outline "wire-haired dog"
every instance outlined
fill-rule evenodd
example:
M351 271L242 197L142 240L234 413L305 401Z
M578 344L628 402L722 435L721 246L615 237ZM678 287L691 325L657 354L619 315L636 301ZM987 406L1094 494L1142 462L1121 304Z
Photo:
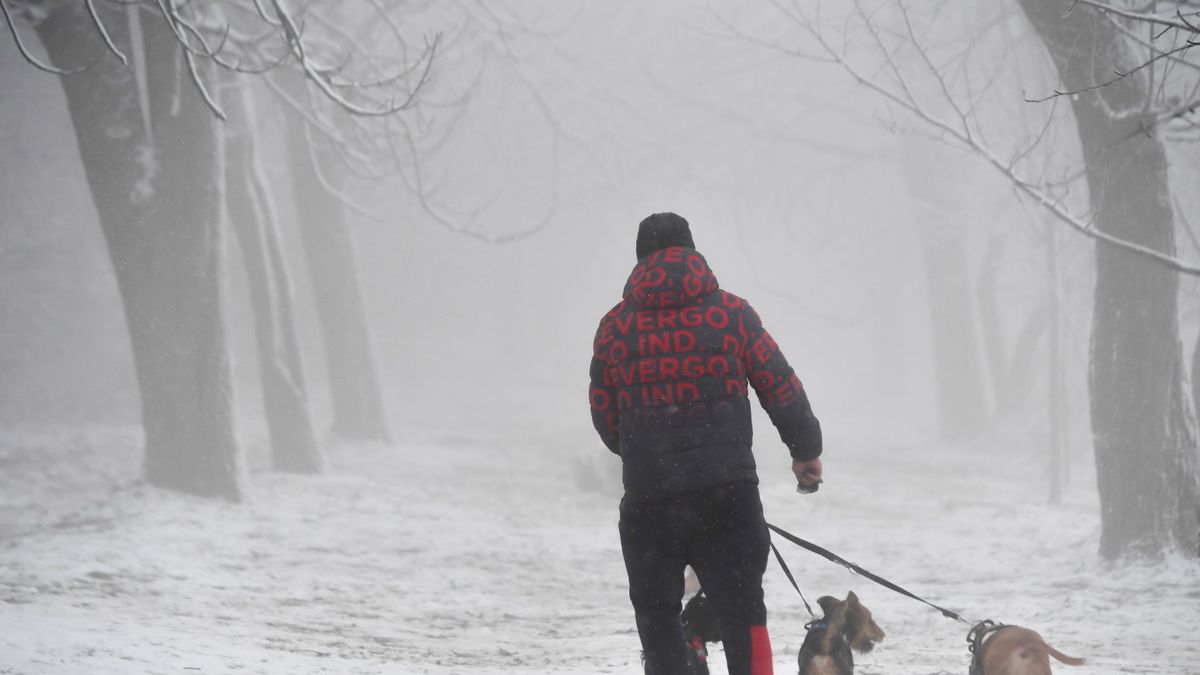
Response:
M817 599L824 613L823 619L810 624L798 657L799 675L852 675L854 666L852 652L867 653L885 637L885 633L874 621L871 613L859 600L854 592L850 592L844 602L828 596Z
M1018 626L991 626L983 628L987 636L980 635L980 641L971 670L971 675L1051 675L1049 656L1067 665L1080 665L1084 663L1084 659L1067 656L1050 646L1034 631ZM973 631L980 629L978 625Z

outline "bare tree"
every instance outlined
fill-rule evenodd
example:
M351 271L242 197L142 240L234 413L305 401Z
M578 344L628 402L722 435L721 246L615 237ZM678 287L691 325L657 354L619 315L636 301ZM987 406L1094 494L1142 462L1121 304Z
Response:
M1100 550L1105 557L1156 552L1175 546L1200 554L1200 491L1197 487L1195 423L1185 391L1177 307L1178 274L1200 275L1200 266L1177 257L1165 152L1159 136L1146 133L1166 118L1150 104L1161 89L1151 84L1148 61L1130 58L1130 38L1089 2L1022 0L1019 4L1048 50L1070 100L1083 157L1084 170L1068 172L1065 180L1052 180L1048 164L1038 152L1055 133L1053 113L1036 134L1021 141L1008 153L998 150L983 121L984 99L999 75L969 70L978 35L952 56L933 57L926 25L918 26L911 12L901 3L899 24L883 27L873 9L856 0L836 42L809 8L794 2L779 0L773 4L809 37L815 53L787 51L837 66L858 83L882 97L924 133L969 151L1009 181L1015 192L1033 200L1059 223L1096 240L1096 284L1090 359L1090 397L1103 526ZM1071 187L1087 186L1089 216L1073 212ZM916 67L901 67L900 50L915 55ZM852 53L851 44L866 45L867 62ZM933 84L929 87L915 86L917 78Z
M228 219L237 238L246 272L255 320L255 332L263 400L272 449L272 466L278 470L303 473L318 473L322 465L321 453L314 434L292 307L291 281L283 254L276 209L261 165L256 112L250 92L234 84L222 101L229 116L224 138L226 154L225 189Z
M224 274L220 240L222 146L216 123L228 116L213 91L219 70L269 77L284 70L298 71L323 100L347 116L385 122L412 106L428 75L438 40L425 41L414 52L404 43L390 65L348 37L322 13L333 5L296 5L286 0L256 0L253 4L89 1L72 5L31 0L0 0L0 7L18 49L33 66L61 76L85 168L122 292L139 381L146 438L146 476L150 483L201 494L238 499L241 494L239 454L234 435L229 366L222 315ZM263 375L278 467L308 471L320 465L308 428L298 356L288 325L282 257L262 222L241 231L256 298L260 344L266 345ZM239 224L254 207L252 177L237 164L234 186L251 190L234 195ZM47 64L27 47L17 23L32 24L50 56ZM231 147L240 162L250 153L234 139ZM373 4L377 16L390 20L382 5Z
M955 179L951 158L933 159L937 150L928 140L909 135L902 141L899 154L899 168L915 206L926 275L934 370L942 432L949 439L971 438L983 430L988 420L978 333L972 299L963 211L958 192L962 187Z
M214 180L202 180L220 171L216 123L197 88L181 86L177 38L164 22L141 22L138 10L131 10L124 21L115 21L113 10L100 10L110 22L107 39L141 55L133 70L110 58L100 58L87 75L62 78L80 150L123 299L139 384L146 444L144 473L151 484L204 495L239 499L242 491L239 452L234 436L229 362L221 313L223 301L219 188ZM95 57L96 33L83 5L57 2L34 25L54 64L85 64ZM211 76L209 64L196 64L196 73Z
M367 309L356 271L354 244L345 216L345 207L337 195L345 170L327 146L317 146L301 116L292 111L285 122L292 188L297 204L297 225L302 237L321 331L333 414L331 433L334 437L347 440L390 441L371 339L367 324Z
M1148 81L1149 92L1142 102L1141 133L1152 133L1179 144L1194 147L1200 140L1200 58L1195 48L1200 46L1200 7L1186 0L1156 0L1152 2L1128 4L1102 0L1082 0L1081 4L1093 11L1121 36L1130 52L1127 56L1130 65L1110 73L1078 90L1055 91L1052 96L1079 95L1105 88L1127 79L1138 77ZM1193 347L1191 378L1191 393L1194 409L1200 411L1200 335ZM1187 219L1183 217L1182 225L1195 250L1200 251L1195 233ZM1180 206L1176 204L1176 215L1184 217Z
M1195 422L1184 388L1184 365L1179 333L1177 301L1178 275L1111 245L1096 249L1097 281L1093 321L1090 393L1099 485L1103 511L1101 553L1110 559L1126 552L1154 553L1174 544L1200 555L1200 490L1196 475L1197 444ZM1175 229L1165 149L1158 135L1139 133L1157 120L1146 104L1154 96L1151 78L1138 74L1071 99L1086 167L1090 204L1098 230L1170 256L1175 253ZM1021 6L1047 48L1066 87L1079 90L1101 81L1110 72L1131 70L1130 47L1119 31L1098 12L1086 7L1065 15L1066 4L1021 0Z

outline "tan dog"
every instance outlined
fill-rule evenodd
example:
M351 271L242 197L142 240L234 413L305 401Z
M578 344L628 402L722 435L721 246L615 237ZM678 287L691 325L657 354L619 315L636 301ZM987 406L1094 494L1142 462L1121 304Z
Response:
M1067 656L1050 646L1034 631L1018 626L1005 626L997 629L985 639L980 652L977 656L977 665L981 667L971 669L981 675L1051 675L1049 657L1053 656L1056 660L1069 665L1079 665L1086 663L1084 659Z
M876 643L884 639L885 633L874 621L871 613L859 600L854 592L850 592L844 602L828 596L820 597L817 601L825 613L821 621L811 624L798 656L799 675L853 675L853 658L851 650L861 653L870 652Z

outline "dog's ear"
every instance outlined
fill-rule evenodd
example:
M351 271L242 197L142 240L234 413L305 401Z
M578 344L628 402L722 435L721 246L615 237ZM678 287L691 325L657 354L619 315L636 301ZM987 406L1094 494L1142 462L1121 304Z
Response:
M856 606L861 604L857 595L851 590L848 594L846 601L850 606Z
M818 604L822 609L826 617L830 616L837 607L843 603L839 600L830 596L823 596L817 599Z

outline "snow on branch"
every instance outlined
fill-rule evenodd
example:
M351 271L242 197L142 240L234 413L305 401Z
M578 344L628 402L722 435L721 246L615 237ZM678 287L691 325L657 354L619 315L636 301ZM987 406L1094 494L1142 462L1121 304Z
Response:
M169 28L184 55L190 80L210 109L221 119L225 118L197 63L205 59L230 72L261 75L282 70L298 71L321 92L326 99L350 114L368 116L385 116L410 108L427 82L441 36L428 37L414 58L412 49L389 10L377 0L367 2L372 19L392 27L391 45L383 45L384 54L369 50L326 16L344 9L341 2L290 2L286 0L212 0L208 2L181 2L177 0L84 0L92 25L107 51L128 67L130 61L108 29L98 2L117 7L130 7L153 14ZM20 54L40 71L69 76L89 69L90 64L63 68L45 63L32 54L21 36L13 9L32 23L48 10L39 0L0 0L0 8ZM356 13L355 21L362 21L362 4L349 8Z
M1031 143L1006 159L989 143L974 112L977 101L964 101L951 88L944 67L939 67L914 29L909 11L904 3L896 3L903 24L899 30L884 34L873 15L864 9L861 0L854 0L852 14L865 34L878 62L874 69L860 65L851 58L845 46L849 42L850 20L840 28L843 38L842 46L835 44L825 31L817 15L812 16L795 2L785 4L786 0L772 0L773 4L811 39L820 50L822 59L835 64L856 82L917 119L927 132L964 148L1006 179L1017 191L1051 214L1056 221L1092 239L1127 250L1183 274L1200 276L1200 264L1192 263L1143 245L1114 236L1099 229L1091 219L1074 213L1064 204L1069 185L1060 185L1058 189L1048 182L1025 174L1023 161L1046 134L1045 125ZM901 67L896 55L902 49L914 52L921 69L920 76L932 80L934 87L918 88L912 81L919 75ZM1173 21L1153 15L1125 12L1139 16L1154 16L1157 24L1168 23L1173 27L1188 27L1195 13L1179 13ZM1194 108L1194 103L1172 112L1177 118ZM1092 0L1079 0L1079 4L1104 5Z
M440 226L487 243L506 243L534 235L552 219L559 199L557 183L550 187L545 212L503 234L488 233L480 225L489 204L486 196L464 210L452 208L437 198L442 180L431 167L431 157L453 134L482 78L489 53L497 50L506 62L519 63L518 38L533 31L520 17L507 16L500 6L468 0L436 3L431 0L79 0L81 27L97 35L95 64L52 64L41 61L21 35L21 26L37 24L56 9L53 0L0 0L6 24L22 57L42 71L64 76L80 73L110 56L133 70L145 67L140 35L128 35L112 18L118 10L129 14L130 26L160 22L178 47L173 110L180 104L180 88L190 86L214 115L225 121L219 90L254 83L271 91L282 108L302 121L309 159L322 187L348 209L369 217L339 179L344 175L364 184L400 180L415 194L422 209ZM550 135L554 176L558 174L559 144L565 137L533 83L518 83L536 99ZM436 61L440 71L454 73L431 86ZM144 91L138 94L145 109Z

